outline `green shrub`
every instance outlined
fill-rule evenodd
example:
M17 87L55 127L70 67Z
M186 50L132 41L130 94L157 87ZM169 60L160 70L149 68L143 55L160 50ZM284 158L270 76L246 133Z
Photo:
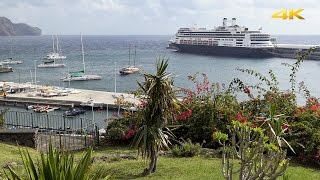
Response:
M312 111L307 107L302 107L298 109L294 119L292 119L291 126L289 127L290 131L286 138L292 146L297 152L297 154L291 154L298 156L299 162L303 162L309 164L320 165L320 116L319 111Z
M201 149L201 145L199 143L193 144L190 139L188 141L184 142L179 145L175 145L172 149L172 155L176 157L189 157L198 156L200 153Z
M186 96L183 102L183 106L192 111L192 115L185 119L179 120L178 121L181 126L173 131L176 137L184 139L191 139L192 142L202 143L205 142L203 145L204 147L215 148L217 143L212 143L211 137L212 133L218 131L225 132L227 131L226 127L230 122L230 121L239 110L240 108L239 104L234 94L230 93L227 89L223 84L215 83L209 83L207 78L205 74L202 74L203 77L203 81L198 81L195 76L193 77L189 76L189 79L195 83L197 89L194 91L190 89L183 89L183 91Z
M106 129L106 133L105 135L107 142L114 144L127 144L131 142L135 135L138 128L141 124L141 120L139 114L135 114L135 115L128 116L110 121Z
M242 123L238 121L233 121L229 128L230 132L229 135L217 132L212 135L213 139L219 142L223 145L222 150L222 172L226 180L235 179L236 175L235 172L239 173L237 179L276 179L280 176L285 172L288 165L288 159L286 159L286 151L278 147L275 141L274 141L264 134L264 130L260 128L253 128L250 123ZM240 166L239 168L238 163Z

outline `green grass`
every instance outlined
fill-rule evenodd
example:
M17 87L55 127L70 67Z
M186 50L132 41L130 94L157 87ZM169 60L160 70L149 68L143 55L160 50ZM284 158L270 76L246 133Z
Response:
M138 160L127 160L116 158L111 162L103 161L103 157L116 157L120 154L128 154L136 156L136 151L130 150L128 148L118 147L109 147L95 150L94 153L95 159L93 168L95 169L102 168L111 175L111 179L223 179L221 171L221 163L220 159L216 158L195 157L191 158L181 158L159 157L158 163L157 172L147 177L138 176L148 164L145 160L138 158ZM309 180L320 179L320 169L301 166L292 162L286 172L290 180ZM10 144L0 143L0 166L3 167L8 162L17 162L22 168L18 147ZM33 149L29 148L28 149L33 158L40 154ZM84 152L77 152L75 156L80 156ZM4 171L0 170L1 174Z

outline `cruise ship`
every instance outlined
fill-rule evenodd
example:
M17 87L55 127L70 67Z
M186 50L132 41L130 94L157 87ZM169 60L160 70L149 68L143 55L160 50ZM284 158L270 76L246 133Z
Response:
M223 18L222 26L217 27L213 29L199 28L194 27L188 28L180 28L176 34L173 40L171 40L169 44L169 48L173 48L177 50L177 51L190 53L205 54L220 56L246 57L261 58L274 57L272 52L275 47L271 39L270 34L261 32L262 28L258 30L250 30L246 27L237 25L236 22L236 18L232 18L232 24L228 26L228 22L227 18Z

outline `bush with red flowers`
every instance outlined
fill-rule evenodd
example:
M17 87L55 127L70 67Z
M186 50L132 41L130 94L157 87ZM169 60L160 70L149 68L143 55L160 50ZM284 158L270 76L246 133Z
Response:
M141 124L141 118L139 118L139 112L134 114L129 115L131 116L127 116L109 121L106 129L106 133L105 135L107 143L125 145L130 144L131 141L136 133L137 129Z

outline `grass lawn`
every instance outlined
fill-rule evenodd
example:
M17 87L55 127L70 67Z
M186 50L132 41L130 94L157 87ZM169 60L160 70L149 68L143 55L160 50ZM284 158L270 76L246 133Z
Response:
M221 161L217 158L196 157L190 158L181 158L161 157L158 161L158 167L157 172L147 177L140 177L139 175L148 164L144 159L133 160L121 159L119 155L129 155L134 157L136 156L136 152L125 148L111 147L95 150L94 153L95 158L94 163L94 169L102 168L110 174L112 179L223 179L221 172ZM290 180L315 180L320 179L320 169L315 169L291 163L286 172ZM0 165L2 169L7 162L17 162L19 168L15 169L21 169L21 162L18 147L13 145L2 143L0 143L1 154L0 159ZM33 149L27 148L33 157L37 157L39 153ZM77 152L75 156L80 156L83 152Z

